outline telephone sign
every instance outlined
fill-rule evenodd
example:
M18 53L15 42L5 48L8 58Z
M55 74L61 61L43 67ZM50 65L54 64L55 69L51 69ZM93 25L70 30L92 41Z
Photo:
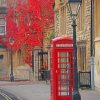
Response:
M56 38L52 40L51 55L51 100L72 100L73 83L73 40L69 38L63 37L65 38Z

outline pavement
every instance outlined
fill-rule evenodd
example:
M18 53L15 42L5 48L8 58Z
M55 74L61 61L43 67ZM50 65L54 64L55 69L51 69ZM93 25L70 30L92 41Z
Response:
M45 82L40 82L28 81L12 82L8 82L0 81L0 88L11 93L15 95L20 99L18 100L50 100L50 84L46 84ZM96 91L89 90L83 89L85 90L80 90L81 98L81 100L100 100L100 93Z
M80 90L81 98L81 100L100 100L100 93L96 91L88 90Z

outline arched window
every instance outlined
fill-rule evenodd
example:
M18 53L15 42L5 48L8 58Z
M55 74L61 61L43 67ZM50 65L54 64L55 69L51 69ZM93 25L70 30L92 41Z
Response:
M18 64L21 64L21 50L19 50L18 53Z

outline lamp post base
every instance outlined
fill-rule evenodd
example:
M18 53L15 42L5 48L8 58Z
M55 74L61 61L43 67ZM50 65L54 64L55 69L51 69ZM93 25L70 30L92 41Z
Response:
M73 90L73 93L72 100L81 100L81 97L79 92L75 90L74 92Z
M14 82L14 76L10 74L10 81L13 82Z

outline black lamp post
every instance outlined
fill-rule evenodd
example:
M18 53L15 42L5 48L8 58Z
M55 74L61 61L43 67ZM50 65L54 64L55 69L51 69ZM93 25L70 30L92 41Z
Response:
M76 25L77 27L76 22L76 18L78 14L82 1L83 0L67 0L67 6L71 17L73 22L72 24L73 30L73 40L74 54L74 82L73 93L72 100L81 100L81 97L79 93L78 86L78 77L77 64L77 50L76 37Z
M10 51L11 55L11 70L10 77L10 81L13 82L14 81L13 68L13 60L12 49L14 42L14 38L12 37L10 37L9 41L11 48L11 53Z

